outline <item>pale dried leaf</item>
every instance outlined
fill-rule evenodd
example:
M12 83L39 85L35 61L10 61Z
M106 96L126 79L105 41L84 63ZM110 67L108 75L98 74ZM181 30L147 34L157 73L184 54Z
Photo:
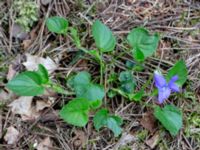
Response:
M22 119L22 120L26 121L27 120L32 120L38 118L40 114L37 111L36 113L35 107L32 106L32 103L33 97L29 96L22 96L15 100L10 104L7 106L11 107L11 110L13 113L21 115Z
M145 141L146 144L152 149L156 148L155 147L158 143L160 139L159 132L156 132L151 138Z
M12 126L11 125L8 129L7 127L7 131L5 137L4 135L4 139L7 143L8 144L15 144L17 142L19 134L19 131Z
M13 66L14 65L10 64L8 70L7 76L7 80L11 80L16 74L16 72L13 68Z
M120 149L118 148L126 145L137 140L138 139L134 136L130 134L125 132L126 133L123 133L120 139L117 144L116 144L114 149Z
M51 139L48 137L47 137L39 143L37 147L37 150L52 150L49 148L53 146Z
M31 44L33 41L31 40L23 40L22 45L24 49L24 50L28 49Z
M26 69L30 71L34 71L38 69L38 65L40 64L44 65L46 69L47 69L49 73L51 73L57 69L57 66L55 62L50 58L49 57L45 58L40 57L31 55L30 54L26 54L27 60L27 61L22 64L26 67Z
M51 101L47 100L49 101L41 100L37 100L36 103L36 111L38 112L44 109L45 108L50 107L52 105Z
M12 37L17 38L23 40L27 38L28 37L28 33L24 31L22 27L19 25L15 23L12 27L11 32Z
M51 0L41 0L41 2L43 5L47 5L51 3L53 1Z
M86 136L85 132L84 132L80 130L77 130L73 133L75 133L75 137L73 137L72 142L75 147L83 147L85 145L87 137Z
M12 99L15 95L13 94L15 93L9 92L4 91L6 90L1 90L0 93L0 101L4 103L5 102L8 100Z

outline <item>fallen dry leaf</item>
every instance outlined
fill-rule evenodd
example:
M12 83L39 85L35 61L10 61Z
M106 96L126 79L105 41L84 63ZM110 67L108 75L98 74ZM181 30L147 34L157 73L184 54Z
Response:
M13 92L4 90L1 90L0 93L0 97L1 103L6 103L16 97L16 96Z
M4 137L4 139L7 143L8 144L15 144L17 142L19 134L19 131L12 126L11 125L8 129L7 127L7 131Z
M41 0L41 2L43 5L47 5L51 3L53 1L51 0Z
M8 70L7 76L7 80L11 80L16 74L16 70L13 69L13 65L11 64L10 63Z
M148 112L144 114L142 119L140 121L141 125L146 129L152 133L155 129L156 127L155 121L156 122L153 114L151 113L153 112Z
M11 31L12 37L17 38L23 40L27 38L28 37L28 33L26 32L24 32L23 28L19 25L15 23L12 27Z
M37 100L36 103L36 111L38 112L44 109L45 108L50 107L52 105L51 101Z
M45 123L46 122L50 122L54 121L54 122L60 119L59 116L59 111L56 111L52 110L47 113L41 116L40 121L40 122Z
M42 100L39 99L34 103L35 105L32 104L33 98L34 97L28 96L22 96L15 100L7 106L11 107L11 111L15 114L19 114L21 117L23 121L31 120L35 120L36 119L41 115L41 111L45 108L50 107L53 102L49 100L51 98L48 98L48 100Z
M25 50L29 48L29 47L33 41L29 39L27 40L23 40L22 45L24 49Z
M81 147L85 145L86 141L87 140L86 135L83 131L79 130L77 130L73 133L75 133L75 137L73 137L72 142L75 147Z
M159 132L156 132L151 138L145 141L146 144L152 149L156 148L155 147L158 143L160 139Z
M26 53L27 61L22 64L26 67L27 70L32 71L36 70L38 69L38 65L40 64L44 65L47 70L48 70L49 74L53 72L57 69L57 65L51 58L47 57L48 58L43 58L38 56L34 56L29 54L27 54Z
M116 145L115 145L114 149L116 149L116 150L120 148L122 146L124 146L128 144L137 140L138 139L134 136L130 134L125 132L126 133L123 133L120 139Z
M49 148L53 146L51 139L48 137L47 137L39 143L36 149L39 150L52 150Z
M33 108L32 103L33 97L29 96L22 96L15 100L10 104L7 106L11 107L11 110L13 113L21 115L23 121L29 120L33 120L37 118L37 116L38 118L40 114L37 112L36 111L34 107Z

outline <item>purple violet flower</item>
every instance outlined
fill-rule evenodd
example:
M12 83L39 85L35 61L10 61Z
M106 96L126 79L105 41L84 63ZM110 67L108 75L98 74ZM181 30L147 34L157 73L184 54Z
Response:
M176 75L172 77L168 83L167 82L163 75L157 71L155 71L154 76L155 86L157 87L158 91L158 100L160 104L164 102L164 100L165 100L170 96L171 92L179 92L180 90L178 86L175 82L178 80L178 76Z

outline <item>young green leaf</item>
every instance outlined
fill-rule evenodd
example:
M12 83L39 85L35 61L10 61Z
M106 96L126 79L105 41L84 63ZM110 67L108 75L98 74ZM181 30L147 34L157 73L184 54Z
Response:
M44 91L44 87L42 85L42 80L40 76L35 72L31 71L27 71L18 75L11 80L7 83L6 87L14 92L18 95L25 96L34 96L38 95L43 94Z
M175 82L180 86L182 86L185 82L187 79L187 68L185 62L182 60L181 60L177 62L169 71L166 77L167 80L169 81L173 76L178 75L178 80Z
M80 85L80 86L84 86L89 84L91 80L91 77L89 73L85 71L81 71L83 72L80 72L76 75L72 77L68 80L68 85L69 85L73 88Z
M49 79L49 77L47 69L41 64L38 65L38 70L36 72L40 77L42 81L43 85L44 84L48 83Z
M95 101L89 101L90 104L90 108L95 109L99 108L102 104L102 101L101 100L97 100Z
M132 93L134 89L136 84L132 74L131 71L124 71L120 73L119 79L121 83L121 88L123 92L128 93Z
M59 113L60 117L65 121L70 124L77 126L82 127L86 125L88 121L89 106L89 102L87 100L79 98L78 98L71 100L69 103L62 107L62 108Z
M154 111L154 115L161 123L170 133L170 134L176 136L178 132L182 126L182 115L179 109L172 105L167 105L163 108L161 108L157 106L158 107L155 107Z
M141 100L144 95L144 90L141 90L133 94L128 94L129 99L132 101L137 101L135 102L141 101Z
M82 95L77 95L78 97L82 97L92 101L98 100L102 100L105 94L104 95L104 90L102 86L95 84L91 83L84 88L86 89L84 94Z
M123 122L121 118L117 116L111 115L107 112L109 111L105 109L102 109L98 111L95 115L93 119L94 124L95 128L95 129L99 131L99 129L103 127L107 127L111 130L112 130L115 136L116 137L120 135L122 131L121 127L120 129L120 124L121 126Z
M91 77L89 73L87 72L80 72L68 81L68 83L75 91L77 97L86 99L90 101L94 101L94 103L96 103L95 101L102 101L103 98L105 94L104 89L103 87L97 84L95 84L90 81L91 79Z
M70 29L69 27L70 33L74 41L74 42L78 48L82 46L81 45L80 38L79 38L77 29L70 27Z
M51 17L47 19L46 24L49 31L59 34L64 34L65 36L68 28L68 22L65 18L57 16L53 16L55 17Z
M159 36L156 32L154 35L150 35L148 31L144 28L140 28L140 27L132 30L128 35L127 39L129 43L133 49L133 55L136 60L140 61L144 61L144 59L152 55L156 50L158 46L159 40Z
M96 44L99 49L103 52L109 52L114 50L116 44L116 40L112 33L108 27L98 20L96 21L95 21L92 27L92 34L94 38Z

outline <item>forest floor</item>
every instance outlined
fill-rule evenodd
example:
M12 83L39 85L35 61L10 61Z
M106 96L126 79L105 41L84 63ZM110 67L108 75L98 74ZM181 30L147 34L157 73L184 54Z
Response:
M40 150L76 150L80 149L97 150L117 149L124 150L142 150L146 149L169 150L196 150L200 149L200 1L196 0L98 0L46 0L37 0L38 18L30 27L29 31L23 33L19 36L16 34L22 30L15 26L15 21L18 14L17 10L13 9L12 0L4 0L0 2L0 102L0 149L5 150L31 150L36 149ZM118 137L114 137L112 132L106 128L102 128L98 133L94 128L92 122L93 112L91 112L89 122L84 128L76 127L68 124L58 117L58 112L63 104L66 103L74 97L54 93L32 98L34 104L38 99L43 101L39 112L33 118L29 118L31 114L25 116L14 114L10 106L18 97L5 88L6 83L16 74L25 70L24 64L27 60L28 54L39 57L50 58L56 63L57 68L51 75L52 80L58 83L67 89L66 84L66 79L72 74L81 71L87 71L92 74L92 78L95 82L99 82L100 77L99 64L89 55L76 48L69 36L65 36L59 35L49 32L45 24L45 19L51 16L61 16L65 18L69 21L69 26L76 27L81 38L81 45L87 49L94 49L95 47L91 32L91 28L92 24L96 19L100 20L111 29L113 33L117 38L117 44L115 49L111 54L116 63L109 64L111 55L107 53L103 54L103 58L108 63L104 73L104 83L105 91L108 91L110 87L115 87L116 83L108 82L114 78L114 76L127 69L126 61L134 62L132 54L125 43L126 38L131 29L143 26L152 33L158 32L161 38L156 53L152 56L145 60L142 71L132 73L137 81L137 89L150 82L149 86L145 88L145 92L153 91L154 86L153 81L149 78L156 68L160 68L164 73L178 61L182 59L185 61L188 71L188 80L183 86L182 93L177 96L171 96L168 101L181 109L183 116L183 126L177 136L171 136L152 115L152 109L146 106L155 103L157 96L144 97L140 103L129 100L119 95L112 97L107 94L104 98L103 106L107 108L111 113L119 115L123 119L122 134ZM7 133L9 130L11 132L10 139ZM24 107L30 107L25 102ZM44 149L43 145L47 145L46 149Z

